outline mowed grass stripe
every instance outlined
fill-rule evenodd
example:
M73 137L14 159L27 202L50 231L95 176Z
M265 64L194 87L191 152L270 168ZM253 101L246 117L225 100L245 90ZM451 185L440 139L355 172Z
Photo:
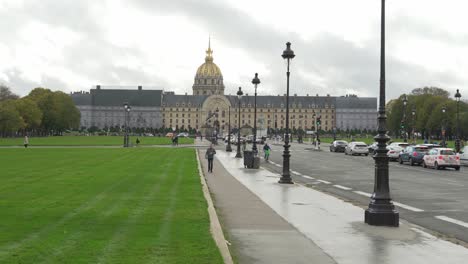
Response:
M2 213L8 208L11 218L0 218L0 262L13 263L95 263L99 261L103 263L140 263L150 260L162 263L222 263L221 257L209 233L209 220L196 169L195 154L193 150L186 149L34 149L35 156L31 154L40 164L40 168L54 167L51 171L42 171L49 176L24 186L18 185L19 192L27 192L29 188L41 190L37 185L48 186L46 195L38 193L26 196L9 191L7 199L4 191L0 191L0 209ZM0 164L11 172L28 175L28 171L35 170L35 165L19 168L18 163L10 162L3 164L3 159ZM0 150L2 156L6 153L11 157L16 156L19 161L23 153L10 150ZM51 165L55 156L69 160L55 167ZM0 184L11 175L0 176ZM12 217L22 215L15 224ZM31 204L24 198L33 198ZM179 235L180 230L190 230ZM50 160L39 158L49 156ZM34 206L36 210L27 210ZM47 161L50 166L43 166ZM61 200L64 196L68 200Z
M75 240L73 236L64 238L65 241L57 241L58 243L54 245L47 246L54 249L54 254L44 259L42 263L65 263L69 257L80 258L80 251L87 251L96 255L104 248L113 235L117 232L121 231L120 228L125 220L120 220L127 218L133 207L136 201L141 200L139 196L145 188L149 189L148 181L151 181L154 176L152 173L138 173L136 180L133 184L122 184L113 190L113 194L120 194L116 197L109 194L91 209L84 213L92 213L95 222L84 230L71 231L70 233L81 234L84 239ZM83 220L80 218L75 220L76 224ZM113 228L101 228L105 225ZM67 244L73 243L73 246L68 246ZM59 244L62 242L66 243L65 245ZM117 231L112 230L117 229Z
M78 207L76 208L66 208L70 211L59 219L43 218L45 219L37 218L39 221L30 222L29 224L33 227L40 225L39 229L29 234L24 238L7 246L5 252L11 252L16 255L23 257L26 255L16 252L26 248L33 248L28 253L43 255L43 250L48 247L45 243L37 244L37 247L31 246L32 245L45 234L49 234L53 235L55 230L65 225L70 221L80 216L80 214L84 214L89 210L93 208L111 192L120 185L125 184L125 180L131 180L133 173L127 173L128 177L122 177L117 181L113 183L109 182L109 185L95 185L105 189L101 190L95 189L99 191L98 195L92 196ZM37 200L33 200L33 204L28 206L27 200L23 200L25 208L35 205L39 205L38 209L32 211L41 214L41 210L45 210L53 215L55 208L48 208L48 203L45 208L40 206L40 204L34 203ZM64 205L72 205L77 200L82 200L81 197L90 193L80 189L79 192L74 192L76 196L74 200L69 200L68 203L61 203ZM102 170L100 168L96 168L97 171L103 171L107 170L110 165L106 163L102 163ZM49 192L45 192L41 197L47 197L52 198L53 194ZM88 186L88 190L94 191L89 185L89 182L85 179L84 183L88 183L88 185L84 184L82 186ZM62 198L57 197L49 200L53 203ZM66 234L68 228L63 228L63 233ZM2 248L0 248L0 261L2 256ZM93 174L93 178L97 179L101 178ZM119 158L116 158L117 162L121 162ZM94 187L94 181L90 184ZM60 213L61 207L57 207ZM53 186L55 184L49 184Z
M123 146L123 136L50 136L48 137L30 137L29 140L30 146L101 146ZM171 138L167 137L138 137L140 140L140 145L168 145L172 144ZM0 146L23 146L24 137L19 137L17 138L0 138ZM179 144L193 144L194 140L193 138L179 137ZM132 145L136 145L136 136L130 136L130 142Z
M141 218L145 213L145 212L152 203L159 202L154 198L159 195L161 191L161 186L166 184L168 173L167 174L168 167L165 167L164 170L159 172L161 176L157 181L151 184L147 184L147 190L140 190L141 197L134 206L129 208L133 208L129 211L124 219L115 230L111 238L108 240L99 257L97 263L114 263L122 260L119 252L126 252L127 250L126 243L131 243L131 239L129 239L130 232L134 229L136 224L141 222ZM171 159L167 159L162 162L171 163ZM153 217L161 217L156 215Z
M23 231L27 234L23 239L5 237L6 241L10 240L16 242L8 244L5 250L2 246L2 240L0 240L0 259L5 252L15 250L28 243L37 239L42 235L63 224L83 212L92 208L112 190L125 182L126 178L133 176L130 174L126 177L117 178L115 182L105 181L106 177L101 177L92 173L82 179L74 179L72 172L65 177L70 183L70 188L61 184L64 175L62 169L58 169L55 161L58 157L51 156L54 167L49 165L51 169L47 170L48 166L41 167L41 171L47 171L43 177L49 179L44 179L36 184L25 184L16 188L13 192L7 192L5 198L10 197L8 205L3 211L6 222L11 222L10 228L18 229ZM40 155L30 163L30 168L34 168L34 163L43 164L47 164L47 156L40 154L44 151L35 151ZM106 163L102 163L101 167L89 167L83 166L82 170L89 170L93 168L98 172L107 170L111 165ZM32 174L19 174L19 177L28 177ZM42 214L43 218L31 218L38 214ZM13 233L13 235L21 236L21 233ZM63 210L69 211L64 215L62 214ZM16 212L19 208L24 209ZM97 158L91 155L91 158ZM72 167L71 170L77 169Z

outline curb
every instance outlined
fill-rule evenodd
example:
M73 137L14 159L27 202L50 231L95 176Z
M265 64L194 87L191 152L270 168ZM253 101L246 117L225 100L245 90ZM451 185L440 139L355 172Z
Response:
M208 210L210 221L210 230L212 234L214 240L219 249L225 264L233 264L233 260L228 247L216 212L214 208L213 202L211 197L209 191L201 166L199 158L199 154L197 150L196 153L198 168L204 196L208 204Z

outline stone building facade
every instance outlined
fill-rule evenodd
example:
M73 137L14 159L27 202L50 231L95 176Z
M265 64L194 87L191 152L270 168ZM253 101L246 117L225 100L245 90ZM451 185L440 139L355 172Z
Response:
M125 127L125 112L123 106L124 103L128 103L131 107L129 122L129 127L155 128L162 126L161 102L162 94L162 90L146 90L141 86L130 87L104 86L97 85L95 89L91 89L90 92L74 92L71 96L81 114L80 126L88 128L94 126L99 128L112 127L116 126L121 127Z
M213 61L213 52L209 43L204 63L197 69L192 88L192 95L177 95L171 92L139 86L131 87L102 87L98 85L88 93L79 92L71 95L81 114L81 126L86 127L96 126L100 128L115 126L123 126L125 123L123 107L124 102L128 102L132 108L130 126L135 127L156 128L193 129L200 131L216 128L220 134L227 133L229 120L232 128L237 128L239 118L238 109L239 102L237 96L224 95L223 75L220 69ZM290 129L316 130L315 126L317 117L321 117L321 129L327 131L335 129L368 129L375 130L377 123L377 98L361 98L354 96L338 97L328 96L309 96L291 95L289 100L290 106ZM271 96L257 96L257 128L262 129L282 129L286 127L286 95L273 95ZM254 126L254 96L244 93L240 105L240 112L241 126Z

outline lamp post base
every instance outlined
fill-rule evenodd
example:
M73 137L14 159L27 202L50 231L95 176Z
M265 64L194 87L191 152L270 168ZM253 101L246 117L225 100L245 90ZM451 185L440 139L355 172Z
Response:
M278 183L285 184L294 184L294 183L291 178L292 177L286 177L282 176L278 182Z
M226 147L226 152L232 152L232 148L230 144L229 143Z
M242 154L239 152L237 152L235 158L242 158Z
M380 205L370 204L368 209L365 212L365 223L375 226L380 226L399 227L399 213L394 210L394 206L390 204L391 205ZM377 209L372 207L380 207Z

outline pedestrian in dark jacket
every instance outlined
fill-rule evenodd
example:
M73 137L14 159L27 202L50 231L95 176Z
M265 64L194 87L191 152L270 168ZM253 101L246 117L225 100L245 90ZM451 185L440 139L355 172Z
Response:
M214 150L212 143L209 148L208 148L206 152L205 157L208 161L208 172L213 172L213 162L214 156L216 153L215 148Z

